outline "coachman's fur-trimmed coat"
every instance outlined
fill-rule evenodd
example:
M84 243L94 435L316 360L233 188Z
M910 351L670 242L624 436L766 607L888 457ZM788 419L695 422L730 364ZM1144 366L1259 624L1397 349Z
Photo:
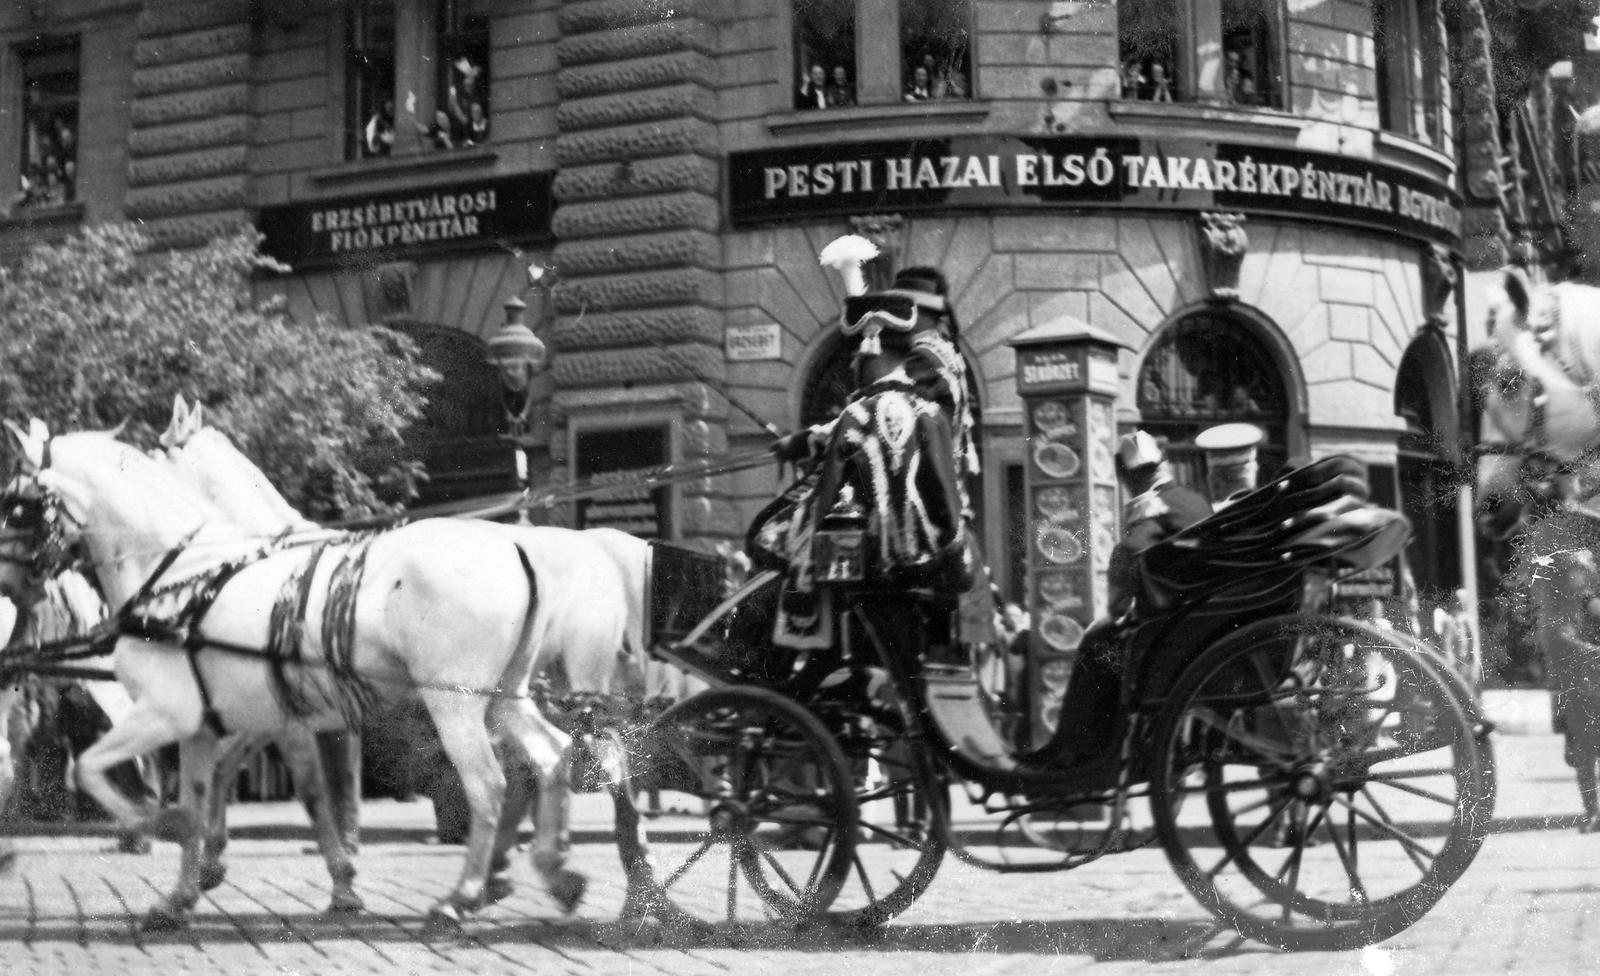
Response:
M819 524L839 507L857 506L867 521L869 578L886 585L928 589L954 598L971 588L978 565L968 526L972 514L965 478L978 471L965 362L949 338L934 331L913 335L900 363L881 378L859 389L835 421L812 428L808 441L811 452L802 477L756 520L748 548L761 564L786 569L786 592L774 639L788 647L823 648L832 642L826 595L815 590L812 544Z

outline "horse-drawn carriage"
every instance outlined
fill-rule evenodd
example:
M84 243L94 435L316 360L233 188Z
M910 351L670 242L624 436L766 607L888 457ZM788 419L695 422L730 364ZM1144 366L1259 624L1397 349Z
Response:
M1143 554L1142 614L1121 633L1122 693L1108 750L1069 762L1070 741L1019 753L989 724L970 665L950 633L947 595L892 583L848 558L820 584L832 640L799 654L761 640L778 573L760 572L726 596L721 561L689 550L583 533L547 538L528 528L422 524L369 542L338 540L318 576L316 557L272 549L208 516L146 458L100 433L34 442L29 475L7 500L3 523L10 570L57 563L68 524L84 536L122 622L159 593L215 600L173 632L146 625L117 667L147 691L128 727L79 763L92 779L145 744L181 737L197 771L184 780L196 811L222 733L283 728L286 672L302 683L286 691L314 698L298 721L333 728L383 681L408 685L426 699L461 775L475 781L474 829L461 881L435 912L469 910L505 893L496 883L513 833L491 837L505 780L495 772L484 723L501 729L541 777L537 864L566 908L582 893L559 852L565 749L525 694L540 654L588 647L590 663L614 662L626 617L648 623L650 652L714 686L619 737L634 770L631 784L613 780L631 909L698 921L766 919L884 924L926 891L947 852L996 871L1065 870L1148 842L1131 803L1148 798L1155 834L1183 882L1219 920L1258 940L1297 949L1362 946L1398 933L1428 910L1469 865L1488 828L1495 787L1489 743L1464 683L1434 651L1403 634L1326 613L1331 581L1390 559L1406 541L1404 519L1364 505L1365 484L1337 457L1290 473ZM628 786L674 791L698 802L694 817L656 820L648 857ZM960 782L999 820L992 839L957 827L949 798ZM186 855L180 888L152 916L158 921L187 911L208 879L196 853ZM355 873L327 824L320 835L338 891ZM124 823L174 827L97 785ZM587 561L548 569L539 560L589 547ZM608 617L582 599L599 591L619 594ZM434 604L357 599L361 588ZM833 535L839 553L861 552L846 527ZM200 551L245 552L216 570ZM641 553L638 587L620 570ZM39 653L7 666L55 666ZM196 845L193 823L171 835Z
M653 653L704 678L714 688L674 706L637 740L635 776L701 800L702 821L656 848L655 895L676 914L733 922L767 915L802 924L831 912L836 921L879 925L908 907L929 885L946 853L1001 872L1066 870L1149 841L1131 822L1130 802L1147 797L1158 840L1183 883L1221 922L1254 939L1289 948L1348 948L1386 939L1418 920L1467 868L1488 830L1495 789L1490 743L1467 686L1438 653L1402 633L1326 613L1332 582L1393 558L1409 534L1403 518L1366 505L1360 466L1336 457L1288 474L1143 554L1141 616L1119 635L1125 664L1112 744L1098 756L1073 756L1068 741L1021 753L999 737L982 705L976 679L949 635L940 595L884 585L869 573L843 569L826 585L833 638L827 649L799 653L748 638L767 629L740 618L769 606L778 573L759 573L726 598L718 559L665 545L654 546L649 603ZM994 837L977 836L953 823L949 789L958 783L1000 821ZM620 828L624 859L641 857Z

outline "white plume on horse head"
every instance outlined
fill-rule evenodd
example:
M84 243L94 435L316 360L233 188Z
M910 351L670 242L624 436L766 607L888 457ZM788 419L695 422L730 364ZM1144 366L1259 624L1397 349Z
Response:
M167 429L160 435L159 440L162 447L169 451L180 449L201 429L203 423L201 403L197 400L191 409L181 394L175 394L173 416Z
M9 419L4 420L5 426L13 435L18 444L24 464L24 470L28 473L35 473L44 467L45 448L50 439L48 427L44 421L36 417L30 419L27 431Z

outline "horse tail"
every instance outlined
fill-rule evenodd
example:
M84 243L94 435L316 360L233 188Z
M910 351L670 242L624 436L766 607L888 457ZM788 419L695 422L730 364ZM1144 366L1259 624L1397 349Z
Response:
M531 676L535 655L532 643L539 606L539 588L536 574L531 559L520 542L513 544L528 585L528 605L515 647L515 659L526 657L527 665L518 670Z

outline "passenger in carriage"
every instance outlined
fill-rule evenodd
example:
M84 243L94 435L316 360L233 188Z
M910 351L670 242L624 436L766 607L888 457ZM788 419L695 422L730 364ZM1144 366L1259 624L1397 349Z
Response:
M1260 428L1248 423L1231 423L1214 426L1203 431L1195 438L1195 445L1205 453L1207 470L1207 488L1216 510L1220 510L1256 488L1258 480L1257 446L1265 439L1265 433Z
M1114 461L1128 497L1124 507L1124 536L1111 555L1108 570L1108 616L1095 622L1084 635L1062 707L1060 722L1052 742L1059 752L1051 761L1064 765L1080 765L1100 758L1110 746L1109 736L1116 723L1109 721L1118 703L1127 626L1137 611L1136 599L1140 589L1138 554L1211 515L1212 507L1204 497L1178 483L1158 442L1144 430L1123 437Z

